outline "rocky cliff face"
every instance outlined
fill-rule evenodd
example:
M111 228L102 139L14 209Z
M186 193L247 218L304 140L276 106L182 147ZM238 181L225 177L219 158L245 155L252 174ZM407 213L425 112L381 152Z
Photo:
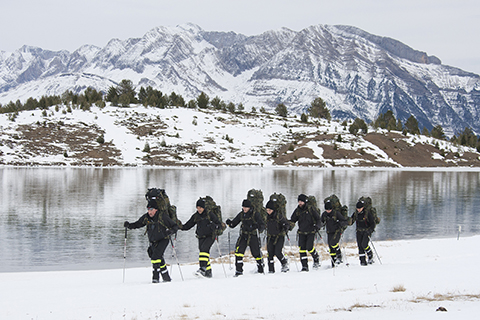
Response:
M449 135L462 130L467 126L480 134L480 76L442 64L438 58L416 50L396 40L371 34L351 26L316 25L297 32L285 28L249 37L232 32L208 32L195 25L189 24L172 28L160 27L150 30L141 38L123 40L113 39L103 48L86 45L71 53L63 51L56 52L25 46L10 54L0 53L0 103L44 95L61 94L67 90L79 92L90 86L104 91L124 79L132 80L137 86L151 86L166 93L175 92L189 101L203 91L211 97L218 96L225 101L242 102L245 107L260 107L273 108L279 103L285 103L291 112L303 112L317 96L324 99L333 116L341 119L358 117L372 121L377 115L390 109L404 122L411 114L416 117L421 127L431 128L439 123Z

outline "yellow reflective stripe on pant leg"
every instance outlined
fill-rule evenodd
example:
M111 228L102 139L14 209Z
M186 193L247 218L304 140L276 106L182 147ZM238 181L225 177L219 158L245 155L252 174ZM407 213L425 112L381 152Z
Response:
M240 253L235 253L235 256L243 258L244 256L244 254Z
M299 253L302 254L302 253L306 254L307 252L307 250L299 250Z
M337 245L332 246L333 249L335 249L339 247L339 243L335 244Z
M308 251L311 255L312 254L316 251L314 247L312 250Z
M151 260L151 263L154 264L158 263L162 263L162 260L160 259L156 259L158 260Z

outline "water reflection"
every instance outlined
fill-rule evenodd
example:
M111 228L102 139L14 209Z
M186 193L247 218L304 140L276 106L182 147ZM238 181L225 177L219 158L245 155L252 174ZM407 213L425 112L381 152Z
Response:
M250 188L261 189L266 197L275 192L284 194L287 198L287 212L291 213L295 208L297 194L302 193L315 195L320 204L322 199L333 193L337 194L342 202L348 205L352 212L357 199L363 195L371 196L382 220L374 236L375 239L393 239L456 236L458 225L462 226L463 235L480 234L479 206L480 202L480 171L459 172L455 171L335 170L239 169L169 169L135 168L110 169L86 168L0 168L1 193L0 240L0 271L10 271L97 268L119 268L123 266L124 220L135 221L145 212L145 191L150 187L164 188L178 209L179 218L185 222L194 211L195 202L199 196L211 195L222 207L224 219L234 216L241 208L241 202ZM148 259L145 252L147 239L142 230L131 230L128 234L127 266L148 266ZM180 232L176 243L180 262L195 261L198 255L196 239L193 230L189 232ZM220 248L223 254L229 252L228 231L220 239ZM354 240L354 227L349 227L344 236L346 240ZM238 233L238 228L231 231L231 250ZM169 262L175 262L168 250L166 257ZM212 247L212 257L218 256L218 250Z

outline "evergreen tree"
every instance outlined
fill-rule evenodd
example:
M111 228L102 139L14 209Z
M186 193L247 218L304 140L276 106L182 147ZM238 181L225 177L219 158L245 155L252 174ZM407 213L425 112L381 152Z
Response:
M405 124L405 128L408 133L415 134L420 134L420 131L418 127L418 122L414 116L412 114L407 120Z
M433 138L440 139L444 140L445 138L444 130L443 129L441 125L437 125L432 128L431 133L430 133Z
M314 100L311 104L311 105L307 110L310 114L312 117L319 118L323 118L329 120L331 119L330 113L325 103L322 98L318 97L314 99Z
M209 103L209 99L208 95L207 95L203 92L201 92L199 96L197 98L196 103L197 101L197 106L201 109L205 109L207 108Z
M357 117L351 125L350 124L349 131L350 133L356 135L361 130L363 134L367 134L368 133L368 129L367 125L363 119L358 118Z
M221 104L222 100L217 96L216 97L212 99L210 103L213 107L214 109L219 110L221 109Z
M287 107L283 103L279 103L281 104L278 104L275 110L276 114L282 117L287 117L288 113Z

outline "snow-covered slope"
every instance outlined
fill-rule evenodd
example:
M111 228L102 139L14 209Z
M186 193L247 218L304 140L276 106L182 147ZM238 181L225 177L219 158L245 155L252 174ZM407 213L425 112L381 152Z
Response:
M224 101L244 104L248 111L251 107L272 109L279 103L285 103L290 110L300 113L317 97L323 97L334 117L341 119L360 117L365 120L372 120L379 114L391 109L398 118L404 121L411 115L415 116L421 127L426 126L429 130L440 123L448 136L470 127L476 132L480 132L480 76L441 64L440 59L409 47L397 40L373 35L354 27L321 25L312 26L297 32L284 28L249 37L231 32L206 32L196 25L186 24L174 28L158 27L151 30L142 37L123 40L113 39L103 48L85 45L72 53L65 51L54 52L33 47L25 46L10 54L0 53L0 103L55 94L60 95L68 89L79 93L88 86L106 92L108 88L124 79L132 80L137 88L151 86L164 92L181 94L187 102L203 91L211 97L218 96Z
M459 147L444 141L417 135L403 135L399 132L376 131L365 136L349 134L348 127L337 121L315 120L303 124L296 116L282 117L267 113L228 113L204 109L171 108L167 109L147 108L140 106L125 108L108 106L104 108L92 107L89 112L64 106L55 106L45 110L23 111L15 118L11 118L16 114L0 114L0 164L15 165L61 165L132 166L146 165L181 166L296 166L392 167L480 166L479 154L473 148Z

